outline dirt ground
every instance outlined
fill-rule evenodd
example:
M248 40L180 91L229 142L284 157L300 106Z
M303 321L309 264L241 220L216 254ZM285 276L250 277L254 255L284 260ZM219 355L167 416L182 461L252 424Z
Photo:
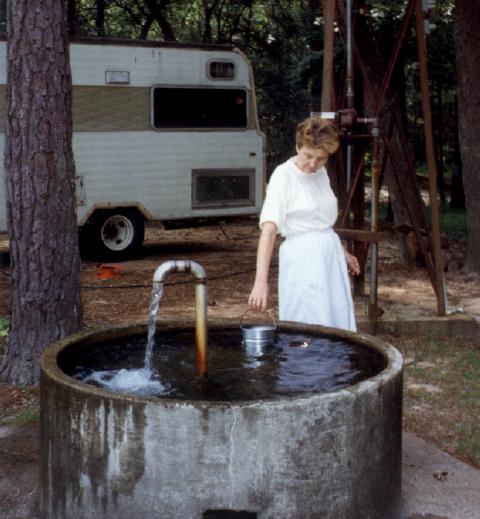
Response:
M159 226L148 226L146 233L146 240L141 256L133 260L120 263L104 263L83 260L81 272L82 294L85 326L92 327L147 321L152 277L156 267L164 261L172 259L192 259L202 264L208 274L208 317L216 318L226 317L239 319L246 309L246 301L253 282L258 229L255 218L244 218L233 222L190 229L166 230ZM404 305L413 305L418 316L435 316L437 309L435 295L425 269L413 263L405 264L401 259L396 238L392 236L379 246L378 306L388 315L395 312ZM480 317L480 276L462 271L465 243L451 240L443 251L450 270L444 273L449 311L461 310ZM173 274L167 279L158 319L185 318L194 317L194 290L192 280L183 274ZM9 295L10 275L8 267L0 268L0 316L9 316ZM275 256L271 271L271 307L276 308L276 290L277 260ZM368 296L357 296L355 302L357 315L360 321L365 315ZM366 292L368 295L368 273L366 279ZM2 239L0 235L0 251L2 247Z
M156 267L163 262L172 259L192 259L203 265L208 274L208 318L240 318L247 308L246 303L253 281L258 230L255 218L244 218L233 222L190 229L165 231L160 225L147 227L146 242L140 258L122 263L103 263L83 260L81 272L82 294L85 327L95 327L147 321L152 277ZM37 468L39 455L38 426L34 416L28 416L29 409L38 396L37 391L29 388L16 388L0 382L0 515L6 519L33 519L36 515L38 492ZM384 312L384 318L408 309L411 315L426 317L436 315L436 300L426 270L415 264L405 264L401 259L396 239L393 235L379 246L378 305ZM480 319L480 281L478 276L462 270L465 243L452 241L444 251L449 270L445 274L448 304L450 311L462 310ZM194 291L192 279L182 273L168 276L157 320L194 318ZM0 317L9 317L10 268L0 263ZM365 319L368 297L356 297L355 303L358 321ZM272 307L276 307L276 291L277 261L275 256L271 270ZM0 237L0 252L5 246L5 237ZM370 331L365 324L360 324L361 331ZM19 419L23 409L27 415Z

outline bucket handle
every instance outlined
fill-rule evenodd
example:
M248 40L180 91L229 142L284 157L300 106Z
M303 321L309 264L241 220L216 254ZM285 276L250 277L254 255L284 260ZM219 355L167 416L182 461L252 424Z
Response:
M265 313L270 317L273 323L274 328L275 332L277 329L277 325L275 319L273 315L273 309L267 309ZM250 308L247 308L240 318L240 327L242 330L245 329L242 323L243 320L246 314L249 312Z

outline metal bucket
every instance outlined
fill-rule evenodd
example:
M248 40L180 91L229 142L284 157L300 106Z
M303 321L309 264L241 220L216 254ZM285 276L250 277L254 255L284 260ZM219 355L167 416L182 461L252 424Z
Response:
M240 326L242 333L242 342L248 355L255 356L260 356L264 354L266 349L274 343L276 331L276 324L272 314L267 312L272 321L272 324L257 324L244 326L242 323L244 317L248 311L248 309L242 316L240 320Z

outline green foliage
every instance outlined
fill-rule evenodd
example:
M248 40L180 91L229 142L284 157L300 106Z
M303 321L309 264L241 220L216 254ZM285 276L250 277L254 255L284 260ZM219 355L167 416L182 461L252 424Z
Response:
M449 238L463 239L467 239L466 218L466 214L464 210L450 209L442 209L440 212L440 227L443 233L445 233Z
M466 217L465 210L453 209L446 207L441 207L439 213L439 220L441 232L449 238L458 239L462 240L467 238ZM431 214L430 209L428 206L426 211L428 225L431 225Z
M298 32L303 33L304 13L299 10L287 9L278 4L273 4L267 11L268 24L264 26L263 39L252 40L249 55L253 63L257 87L261 125L266 131L268 144L267 159L268 169L271 171L275 165L294 154L294 135L296 123L314 110L319 110L319 89L314 78L320 76L321 66L321 54L319 50L311 50L317 36L294 38L293 35Z
M40 407L38 403L35 403L22 410L10 418L9 423L19 426L28 425L28 424L38 422L40 418Z
M4 337L8 335L9 328L10 324L8 319L1 317L0 318L0 337Z

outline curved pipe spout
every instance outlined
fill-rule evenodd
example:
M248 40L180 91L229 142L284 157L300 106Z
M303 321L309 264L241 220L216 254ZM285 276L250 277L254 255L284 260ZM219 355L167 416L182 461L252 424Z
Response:
M154 283L163 283L168 274L174 272L189 272L193 274L196 280L195 297L195 319L196 323L195 328L196 370L197 375L207 375L207 304L206 273L203 267L195 261L183 260L171 260L161 264L156 270L153 277Z
M202 280L202 282L206 283L206 273L203 267L198 263L194 261L184 260L171 260L161 264L156 270L154 274L153 281L156 282L164 282L167 274L173 272L192 272L197 280Z

